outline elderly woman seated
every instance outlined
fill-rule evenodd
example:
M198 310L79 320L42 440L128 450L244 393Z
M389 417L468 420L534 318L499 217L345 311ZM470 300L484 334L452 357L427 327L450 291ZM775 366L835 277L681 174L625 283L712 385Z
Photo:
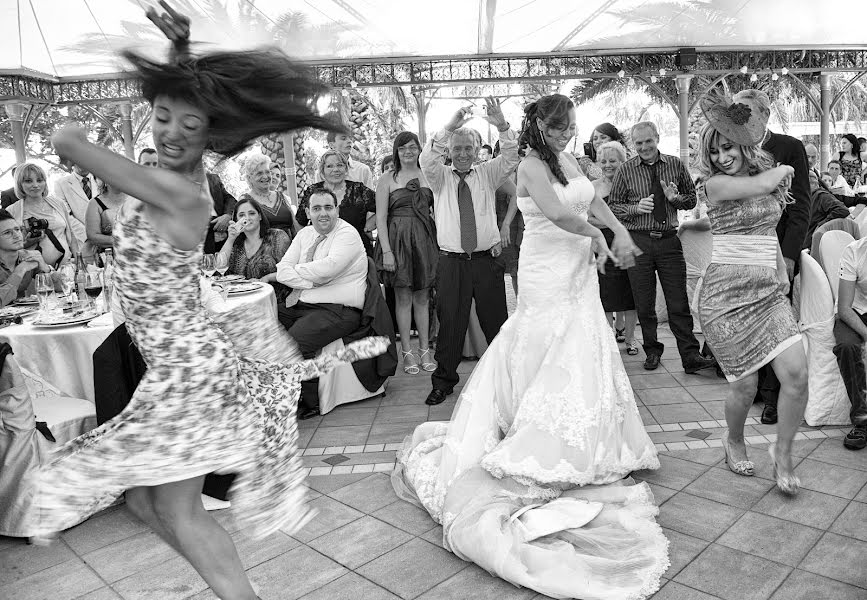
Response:
M0 208L0 306L5 306L15 300L18 296L27 294L31 287L35 273L44 273L54 271L44 261L41 253L35 250L24 250L24 233L21 227L14 217L6 210Z
M278 302L284 301L290 290L276 281L277 265L283 257L291 242L289 235L283 230L270 227L269 220L260 204L248 196L244 196L236 205L233 215L233 219L228 228L228 237L220 252L228 262L227 273L239 275L249 279L254 279L273 284Z

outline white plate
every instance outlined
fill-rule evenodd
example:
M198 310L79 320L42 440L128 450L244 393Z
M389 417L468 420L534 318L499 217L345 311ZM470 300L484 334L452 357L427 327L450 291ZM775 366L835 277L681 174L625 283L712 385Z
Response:
M37 328L59 328L85 324L97 318L99 315L90 314L86 316L80 316L66 321L44 322L35 321L32 325Z
M214 280L217 283L226 283L238 281L244 281L244 277L240 275L234 274L229 274L231 275L226 275L222 277L215 277Z
M242 282L244 283L233 284L228 287L228 295L231 296L242 295L256 292L264 286L265 284L261 282Z

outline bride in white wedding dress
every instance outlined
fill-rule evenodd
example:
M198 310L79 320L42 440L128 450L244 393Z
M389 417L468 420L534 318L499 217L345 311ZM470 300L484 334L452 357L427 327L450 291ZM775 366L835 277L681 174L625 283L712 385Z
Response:
M654 518L658 512L648 485L625 479L632 470L659 468L655 448L644 429L616 343L601 306L596 266L612 256L600 231L586 222L588 210L617 233L612 254L621 266L631 265L636 247L570 155L563 150L575 133L574 106L564 95L543 97L526 108L521 143L530 147L518 170L518 204L526 222L519 266L520 293L517 308L483 356L464 388L450 422L425 422L404 442L392 480L399 496L426 509L443 528L444 548L504 579L555 598L579 598L585 600L625 600L646 598L658 589L660 577L668 566L668 542Z

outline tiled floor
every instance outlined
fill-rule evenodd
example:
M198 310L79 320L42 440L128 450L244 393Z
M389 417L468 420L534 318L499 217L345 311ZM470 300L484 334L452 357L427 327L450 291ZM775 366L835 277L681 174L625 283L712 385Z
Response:
M623 355L646 427L660 451L661 470L635 473L635 478L649 482L660 505L659 521L671 542L671 565L655 600L867 599L867 452L850 452L841 447L846 428L803 428L795 445L797 470L805 487L796 499L785 498L774 489L766 445L774 439L774 427L759 424L760 406L754 406L747 430L758 472L754 478L739 477L726 470L720 443L726 385L712 373L685 376L671 349L659 370L649 374L641 367L642 358ZM459 393L440 406L428 407L422 403L430 387L429 377L400 375L391 381L386 396L339 408L324 417L302 422L301 437L312 503L318 510L317 518L293 537L280 532L263 541L250 540L234 523L230 509L215 513L233 535L255 588L265 600L512 599L545 598L510 585L441 549L441 531L423 511L397 499L388 480L397 444L423 420L448 420ZM0 598L13 600L206 599L216 598L190 566L121 506L109 510L68 531L51 547L26 546L19 540L0 538ZM664 331L661 337L672 349L671 333ZM475 363L466 362L460 372L469 374Z

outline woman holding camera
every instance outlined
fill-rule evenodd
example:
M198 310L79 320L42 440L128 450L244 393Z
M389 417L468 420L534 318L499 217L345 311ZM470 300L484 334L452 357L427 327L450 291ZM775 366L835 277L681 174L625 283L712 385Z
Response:
M78 247L69 223L69 208L61 201L49 194L45 170L33 163L26 163L16 170L15 179L15 191L19 201L10 205L7 209L26 231L25 248L33 248L39 250L48 266L56 267L69 261Z

